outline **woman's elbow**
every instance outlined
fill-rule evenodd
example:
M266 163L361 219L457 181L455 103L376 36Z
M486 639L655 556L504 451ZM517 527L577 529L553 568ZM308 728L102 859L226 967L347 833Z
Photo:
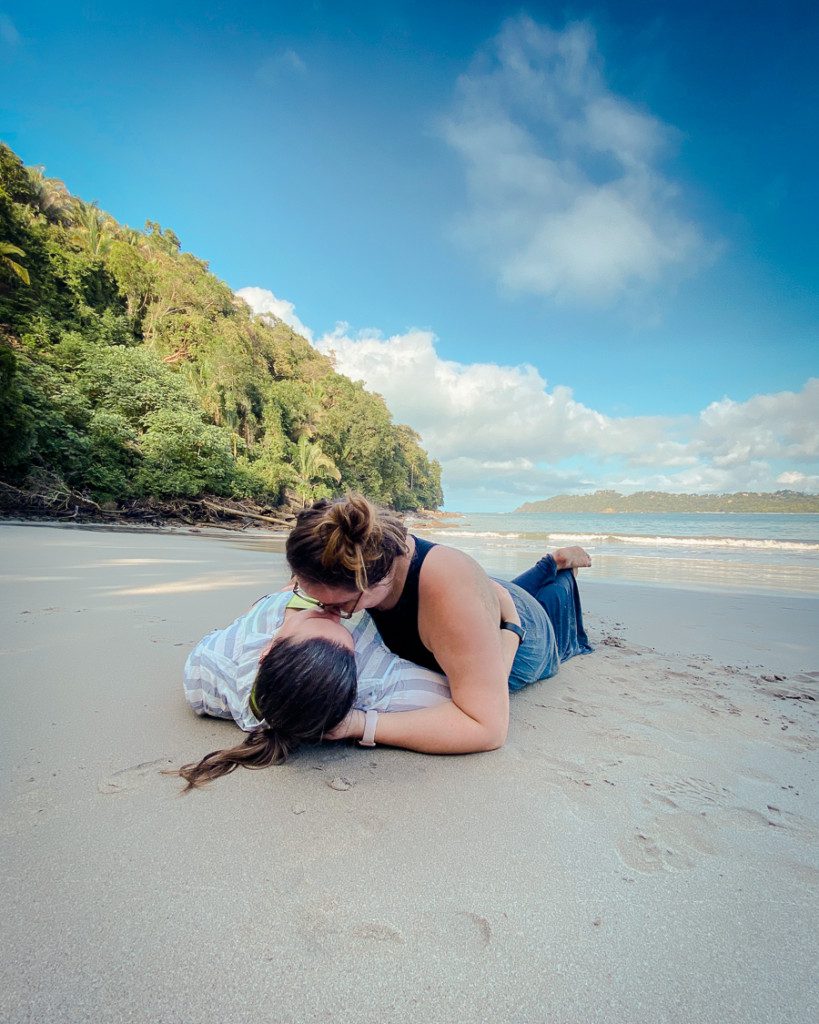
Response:
M486 710L482 713L470 713L461 707L463 728L461 734L460 751L465 753L493 751L501 747L506 743L509 725L508 709L497 709L496 714L491 710Z
M508 722L500 724L486 727L483 731L481 738L481 746L477 749L481 752L487 752L501 748L505 744L508 733Z

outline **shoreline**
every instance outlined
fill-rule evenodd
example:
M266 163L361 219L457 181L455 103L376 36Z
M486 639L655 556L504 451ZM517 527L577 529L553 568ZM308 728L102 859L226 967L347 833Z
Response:
M170 522L161 524L141 523L89 521L68 521L60 519L48 519L0 518L0 526L37 527L83 531L116 532L140 534L197 535L228 537L240 535L268 535L272 537L286 536L288 531L283 528L279 531L253 524L243 527L217 526L206 523L192 525Z
M680 558L670 554L660 556L640 551L625 553L600 552L592 545L588 545L593 558L593 569L584 571L586 582L608 586L647 587L662 591L684 591L704 594L788 596L809 599L819 596L819 578L810 566L767 566L768 580L764 575L765 566L703 557ZM148 524L50 521L0 518L0 528L31 527L90 532L179 536L199 536L207 539L222 540L239 547L245 546L262 554L268 551L281 552L289 530L253 524L244 528L203 525L172 524L156 525ZM492 575L510 580L540 556L540 549L503 549L483 543L479 534L465 537L443 539L474 557ZM409 523L410 528L426 535L436 532L419 524Z

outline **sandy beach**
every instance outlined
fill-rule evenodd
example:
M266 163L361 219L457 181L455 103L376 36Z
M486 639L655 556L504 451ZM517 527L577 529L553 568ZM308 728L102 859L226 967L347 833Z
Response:
M817 597L689 591L580 581L594 654L569 662L555 678L514 696L509 741L496 753L447 758L330 744L305 750L283 767L235 774L182 798L180 781L159 773L241 738L233 724L197 718L182 700L181 669L190 645L287 580L283 556L225 537L177 532L125 532L4 524L0 526L3 734L3 927L0 1017L10 1022L261 1022L536 1022L813 1023L819 1015L816 981L819 869Z

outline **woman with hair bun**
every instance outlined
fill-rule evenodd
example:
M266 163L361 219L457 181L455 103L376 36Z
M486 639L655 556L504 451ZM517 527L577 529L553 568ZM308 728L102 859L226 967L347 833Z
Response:
M560 548L511 582L490 579L481 567L464 552L410 535L396 516L371 504L362 495L352 494L344 499L318 502L300 512L286 544L287 559L295 580L295 592L316 608L346 615L367 609L389 649L402 658L446 675L452 699L432 706L398 714L390 712L374 717L354 708L325 738L354 738L367 744L380 743L430 753L464 753L495 749L505 743L509 718L509 693L555 674L562 660L591 651L584 631L575 571L592 563L582 547Z

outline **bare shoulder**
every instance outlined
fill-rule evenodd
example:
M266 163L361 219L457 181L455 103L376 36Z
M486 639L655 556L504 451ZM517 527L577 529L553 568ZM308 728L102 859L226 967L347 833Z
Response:
M470 556L456 549L442 545L437 545L428 554L422 566L419 582L422 618L425 605L428 608L444 605L456 599L463 608L472 605L494 608L497 599L491 582L483 568Z
M437 591L441 588L445 590L462 586L471 586L485 582L488 586L490 582L485 570L470 556L454 548L443 545L436 545L428 554L422 566L420 580L423 591Z
M448 676L453 697L463 709L466 694L474 694L486 686L494 693L497 686L505 692L506 671L503 662L498 625L500 618L500 601L492 582L478 563L463 552L439 545L429 553L421 569L418 626L421 639L427 648L432 651L444 672Z

